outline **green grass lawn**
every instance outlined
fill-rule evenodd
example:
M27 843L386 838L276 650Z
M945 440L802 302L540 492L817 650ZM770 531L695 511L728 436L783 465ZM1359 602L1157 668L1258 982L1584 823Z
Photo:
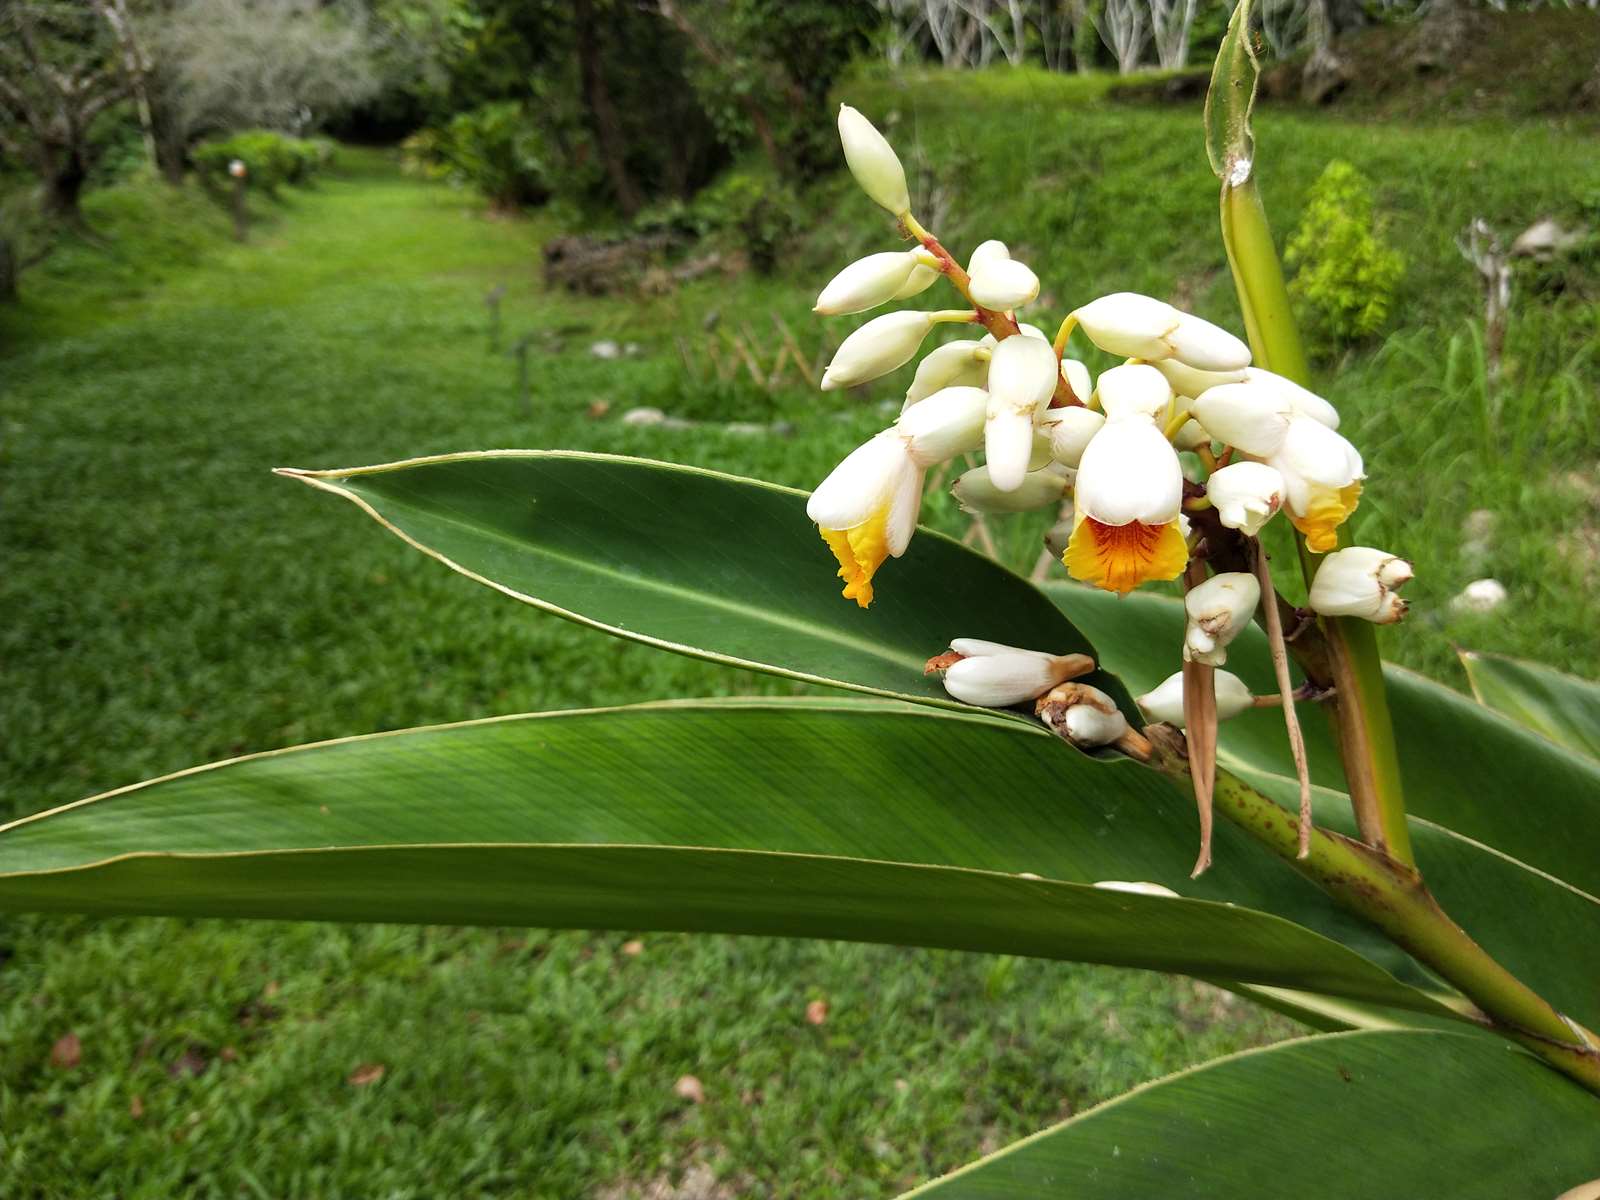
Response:
M249 245L227 243L225 218L200 200L133 186L99 194L90 211L110 246L71 245L24 278L25 304L0 316L0 468L2 484L0 820L207 759L344 734L516 711L799 688L621 644L492 595L385 537L354 512L268 474L273 465L344 466L475 447L562 446L678 459L807 487L882 422L894 380L856 397L716 382L703 361L707 315L763 332L778 315L813 349L854 323L809 318L814 290L850 255L891 244L882 216L840 179L811 198L824 219L779 278L712 277L661 296L591 299L546 292L536 269L547 222L491 218L460 192L400 177L386 154L351 151L324 183L267 206ZM1159 1073L1292 1030L1202 986L1137 973L954 954L760 940L496 930L9 918L0 919L0 1196L883 1196ZM1544 125L1392 129L1270 114L1260 148L1268 206L1285 229L1327 158L1347 156L1377 179L1381 206L1410 262L1393 339L1323 364L1372 477L1357 533L1418 560L1413 621L1383 636L1390 652L1453 680L1452 643L1540 656L1589 675L1600 671L1589 600L1600 554L1592 280L1524 298L1500 389L1477 379L1468 324L1477 293L1450 240L1473 214L1505 225L1580 209L1600 181L1586 142ZM1046 277L1045 314L1117 287L1168 295L1234 322L1195 113L1088 104L1084 86L1026 73L866 83L851 98L884 119L922 180L947 198L939 231L964 252L984 235L1006 239ZM533 331L534 416L518 416L510 360L486 351L483 292L504 283L507 337ZM1512 590L1516 618L1460 616L1447 601L1471 577L1493 573ZM624 426L616 415L639 404L698 419L693 429ZM1496 514L1487 562L1463 545L1462 524L1476 508ZM1000 531L1006 558L1032 563L1039 521ZM600 338L639 344L638 355L605 362L588 352ZM793 436L727 431L726 421L788 421ZM76 1066L52 1065L52 1046L70 1032L82 1043ZM702 1081L704 1104L674 1094L684 1074ZM953 504L939 502L929 521L959 530ZM829 1005L822 1026L805 1020L812 1000Z

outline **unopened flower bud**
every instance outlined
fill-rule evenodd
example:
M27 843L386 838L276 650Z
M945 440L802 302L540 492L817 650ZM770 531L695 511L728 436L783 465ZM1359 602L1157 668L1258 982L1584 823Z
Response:
M910 407L933 393L950 386L984 386L987 379L988 364L986 349L979 340L956 340L937 347L924 356L917 368L913 381L906 394L905 407Z
M895 430L906 440L913 460L919 468L926 468L977 448L983 441L988 395L982 388L959 386L942 389L903 412L896 422Z
M1351 547L1328 554L1319 565L1309 592L1308 602L1313 611L1326 616L1356 617L1380 624L1394 623L1404 616L1408 605L1395 592L1413 577L1412 564L1387 552L1367 547Z
M1104 414L1082 407L1074 406L1050 410L1041 421L1041 429L1049 435L1052 454L1056 461L1068 467L1076 469L1088 444L1106 423Z
M993 514L1031 511L1059 504L1071 483L1073 474L1070 469L1053 464L1042 469L1028 472L1018 488L1003 492L993 484L987 465L976 467L960 476L952 487L952 492L962 509L969 514Z
M1248 368L1242 370L1219 372L1199 370L1172 357L1154 361L1153 365L1166 377L1176 396L1193 399L1211 388L1227 383L1241 383L1246 381Z
M857 182L871 199L897 217L910 212L910 200L904 170L895 152L877 128L859 111L847 105L841 105L838 117L838 127L845 157L850 170Z
M1045 547L1053 558L1059 560L1067 553L1075 525L1075 507L1068 501L1061 518L1047 530L1043 540Z
M912 252L919 255L919 261L909 275L905 284L900 287L890 299L895 300L903 300L917 295L931 287L940 277L942 273L938 267L920 259L922 252Z
M1265 464L1242 460L1213 472L1206 483L1206 494L1224 526L1242 531L1249 536L1256 536L1269 518L1280 509L1283 498L1284 480L1276 469Z
M1194 400L1191 412L1213 438L1249 454L1266 456L1276 453L1283 444L1294 411L1290 400L1276 389L1256 387L1248 383L1222 384L1208 390Z
M1082 654L1055 655L976 639L956 639L951 642L951 651L962 658L945 668L943 683L948 694L965 703L988 707L1006 707L1036 699L1066 681L1094 671L1094 659Z
M969 276L976 273L995 262L1010 261L1010 252L1005 243L996 239L989 239L979 244L974 250L968 260L967 269Z
M1011 310L1031 302L1038 295L1040 283L1036 274L1023 263L1009 258L993 258L980 264L980 268L970 274L969 289L971 299L977 304L989 309L1001 311Z
M1260 586L1253 575L1241 572L1228 572L1213 576L1189 591L1184 598L1187 622L1182 659L1219 667L1226 662L1226 648L1248 624L1260 599Z
M989 408L985 439L986 460L994 486L1005 492L1020 487L1032 456L1035 422L1054 393L1058 367L1054 351L1049 342L1024 336L1012 336L1001 341L992 352L988 374Z
M875 253L853 262L833 278L819 295L813 311L823 315L840 315L861 312L892 300L907 282L915 268L920 265L915 251Z
M1183 672L1179 671L1172 674L1150 692L1136 698L1136 703L1151 723L1166 723L1181 728L1185 725L1183 701L1184 697ZM1246 685L1234 674L1220 669L1213 672L1216 714L1219 720L1229 719L1252 707L1255 698Z
M933 323L933 314L920 311L896 311L874 318L851 333L839 347L824 374L820 389L824 391L861 384L894 370L913 358Z
M1112 699L1104 692L1083 683L1067 683L1051 690L1038 704L1040 719L1057 734L1080 748L1089 749L1117 742L1130 733L1130 726Z
M1337 411L1327 400L1290 379L1259 367L1249 367L1243 372L1246 382L1254 386L1272 390L1289 402L1295 413L1315 420L1331 429L1339 429L1340 419Z
M1094 882L1092 886L1104 890L1118 892L1167 898L1179 898L1179 894L1170 888L1152 882L1136 881L1103 880Z
M1141 364L1127 364L1108 369L1100 375L1096 386L1101 408L1107 417L1113 419L1129 416L1163 417L1172 400L1172 390L1164 376L1152 366Z
M1030 473L1039 471L1048 467L1057 466L1053 457L1049 435L1037 422L1034 428L1032 446L1027 469ZM1065 467L1059 469L1066 471Z
M1123 292L1101 297L1076 310L1073 315L1090 340L1109 353L1155 361L1173 357L1192 367L1207 371L1235 371L1249 365L1250 353L1244 343L1220 327L1145 295Z
M1182 425L1172 440L1176 449L1190 451L1196 450L1202 446L1209 446L1211 442L1210 436L1198 421L1191 418Z
M1062 376L1067 383L1076 399L1083 404L1087 404L1094 390L1093 380L1086 365L1076 359L1062 358L1060 367Z

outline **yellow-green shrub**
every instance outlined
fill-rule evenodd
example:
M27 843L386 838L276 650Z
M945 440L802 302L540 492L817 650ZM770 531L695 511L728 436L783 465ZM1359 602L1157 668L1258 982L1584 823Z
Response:
M1396 286L1404 271L1404 258L1379 238L1375 225L1371 182L1347 161L1335 160L1329 163L1312 189L1298 229L1286 248L1285 261L1299 267L1290 284L1290 292L1302 309L1302 317L1314 333L1337 344L1359 341L1376 334L1388 318Z

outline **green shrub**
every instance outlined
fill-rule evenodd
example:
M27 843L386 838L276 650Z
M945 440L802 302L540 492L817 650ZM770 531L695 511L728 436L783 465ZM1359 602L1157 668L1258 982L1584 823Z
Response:
M479 191L498 208L507 209L544 202L550 195L551 163L543 134L519 101L504 101L484 105L453 116L446 124L422 130L406 139L401 148L407 170L425 177L446 178Z
M770 274L778 264L783 244L796 234L799 217L800 201L794 189L771 175L732 171L698 194L692 206L703 231L722 231L730 234L747 256L752 267L760 274Z
M1330 162L1311 190L1300 225L1285 251L1285 261L1299 267L1290 285L1291 294L1301 305L1306 325L1318 336L1337 345L1359 341L1378 333L1389 315L1396 286L1405 268L1402 256L1379 238L1375 226L1371 183L1356 167L1341 159Z
M269 130L249 130L234 134L225 139L202 143L190 155L200 179L208 186L225 186L229 178L229 165L235 158L243 161L248 169L251 187L273 195L283 185L305 185L331 161L335 144L324 138L302 139Z

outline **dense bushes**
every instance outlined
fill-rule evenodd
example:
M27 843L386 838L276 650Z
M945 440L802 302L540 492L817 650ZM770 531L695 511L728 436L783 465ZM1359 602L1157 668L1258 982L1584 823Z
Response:
M441 125L421 130L405 140L402 146L404 166L412 173L449 180L478 191L499 208L508 209L545 200L551 192L551 157L543 134L519 102L501 101L460 113Z
M197 175L208 187L226 184L231 161L242 160L248 169L251 186L269 194L275 193L281 186L304 184L329 164L333 155L334 143L324 138L298 138L268 130L247 130L221 140L206 142L195 148L191 156Z
M440 35L431 52L433 72L416 84L415 103L425 111L424 130L407 141L411 167L475 187L500 208L553 199L593 217L614 212L631 219L642 210L689 199L746 150L760 154L771 173L791 184L810 180L839 164L828 100L829 89L854 54L865 49L877 16L867 0L668 0L646 5L627 0L460 0L461 22Z
M1291 295L1303 306L1306 325L1322 340L1337 345L1363 340L1378 332L1388 318L1394 292L1405 267L1401 255L1378 238L1374 220L1371 182L1349 162L1336 160L1329 163L1310 191L1302 219L1285 252L1285 262L1299 267L1290 285Z

